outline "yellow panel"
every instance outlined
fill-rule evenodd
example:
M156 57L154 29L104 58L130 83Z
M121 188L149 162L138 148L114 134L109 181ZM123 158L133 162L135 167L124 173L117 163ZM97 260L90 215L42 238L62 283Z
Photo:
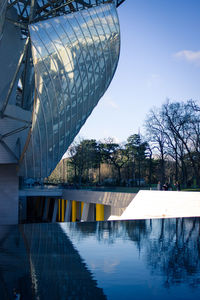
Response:
M61 221L64 222L65 206L64 203L65 205L65 200L63 199L61 199Z
M104 221L104 205L102 204L96 204L96 221Z
M76 205L77 205L76 201L73 200L72 203L72 222L75 222L76 220Z

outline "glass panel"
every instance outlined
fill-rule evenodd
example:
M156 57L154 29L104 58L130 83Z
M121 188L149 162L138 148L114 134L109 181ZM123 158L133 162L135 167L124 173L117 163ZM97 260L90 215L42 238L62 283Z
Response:
M108 86L113 76L118 62L119 54L119 28L115 5L113 4L104 4L88 9L29 25L30 34L32 42L32 49L35 72L37 96L35 100L34 117L32 131L32 135L33 145L30 144L27 149L27 157L35 156L33 160L36 168L27 167L28 176L32 177L49 176L48 172L55 167L67 149L85 121L87 117L96 105ZM66 128L72 131L66 136L65 132ZM47 161L47 166L44 166L40 159ZM22 169L23 171L25 162L22 162ZM117 23L115 27L113 19ZM37 147L40 151L32 148Z
M0 5L0 40L1 40L3 33L3 29L5 18L7 4L7 0L1 0Z

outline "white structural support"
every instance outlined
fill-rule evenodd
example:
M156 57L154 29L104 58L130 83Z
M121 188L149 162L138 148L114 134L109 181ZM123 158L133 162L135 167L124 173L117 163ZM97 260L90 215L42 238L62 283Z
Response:
M58 199L55 199L54 207L52 221L53 223L57 221L56 220L58 209Z
M71 221L70 220L71 213L72 203L69 199L67 202L67 205L65 213L65 217L64 221L67 222Z
M81 219L81 221L87 221L88 219L89 210L90 204L88 203L84 203L82 214Z

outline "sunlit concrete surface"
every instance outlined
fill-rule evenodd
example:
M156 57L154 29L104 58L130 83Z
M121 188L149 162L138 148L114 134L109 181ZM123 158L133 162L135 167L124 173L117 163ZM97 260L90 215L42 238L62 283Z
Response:
M135 196L137 194L133 193L127 193L115 192L97 191L81 190L77 190L63 189L63 198L69 200L82 201L85 203L97 203L106 205L110 205L112 207L119 208L123 208L123 211L128 206Z
M158 218L191 217L200 216L200 192L193 192L171 191L139 191L139 192L127 207L120 217L115 215L110 216L109 220L122 220L139 219Z

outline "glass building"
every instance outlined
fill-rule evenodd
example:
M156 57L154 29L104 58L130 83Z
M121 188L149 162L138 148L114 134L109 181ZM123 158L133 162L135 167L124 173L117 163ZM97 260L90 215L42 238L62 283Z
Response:
M14 163L18 165L18 174L24 177L41 178L47 177L54 169L108 87L114 75L118 62L120 50L120 33L119 22L116 9L123 1L44 1L40 0L30 1L17 1L2 2L0 9L1 18L0 29L1 40L0 53L3 67L1 71L7 77L6 81L2 79L1 91L4 97L0 100L0 111L1 115L0 122L0 163ZM6 67L7 58L10 54L10 68Z

